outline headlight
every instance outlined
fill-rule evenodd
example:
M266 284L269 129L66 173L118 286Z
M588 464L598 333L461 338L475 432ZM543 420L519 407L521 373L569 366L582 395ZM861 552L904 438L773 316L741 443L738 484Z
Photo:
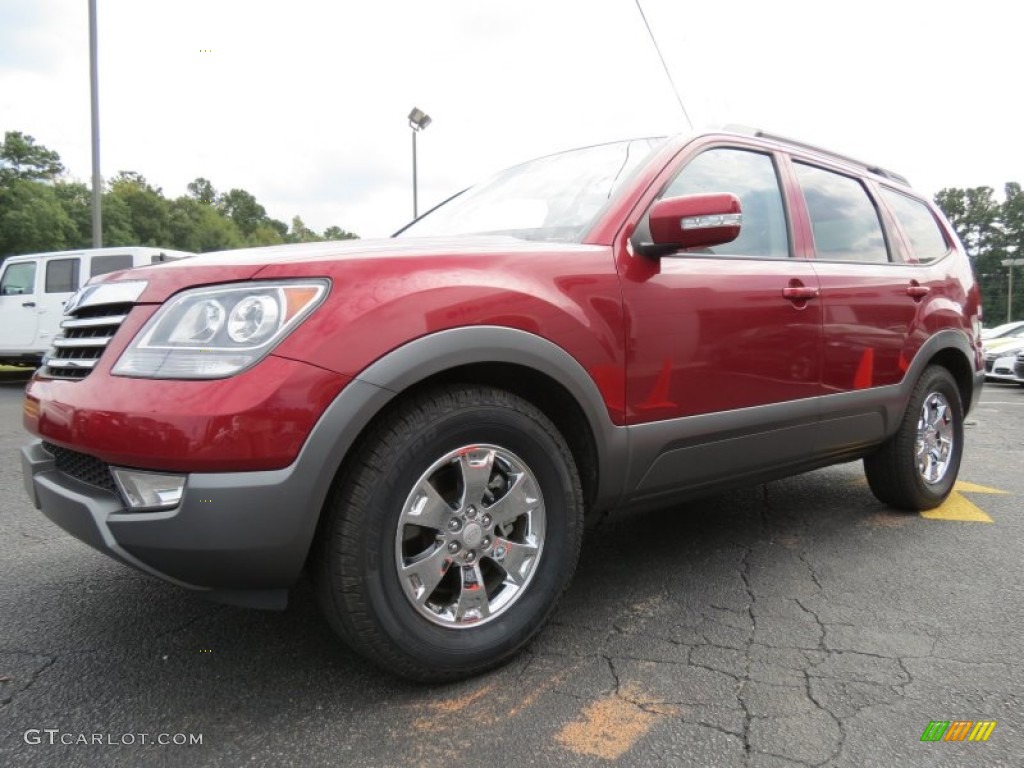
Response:
M184 379L207 379L231 376L254 364L267 355L284 337L319 305L327 293L329 283L325 280L296 282L255 282L247 284L188 290L172 298L154 314L121 356L111 371L114 375L149 378Z

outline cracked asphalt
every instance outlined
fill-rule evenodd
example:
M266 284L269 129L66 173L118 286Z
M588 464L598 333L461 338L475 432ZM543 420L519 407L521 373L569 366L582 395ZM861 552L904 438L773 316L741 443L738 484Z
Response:
M574 584L549 625L523 654L500 670L453 686L418 686L391 679L348 652L319 617L308 584L299 585L287 612L263 613L211 604L118 565L70 538L35 512L22 491L17 449L27 438L20 428L20 382L0 382L0 764L15 766L206 766L261 765L425 766L472 765L649 766L1024 766L1024 601L1021 548L1024 537L1024 388L990 384L972 415L961 479L1007 494L962 493L991 517L993 523L932 520L889 510L871 497L858 462L653 512L616 515L588 534ZM986 743L920 742L931 720L997 721ZM202 744L181 746L140 743L140 734L201 734ZM61 745L96 735L115 743Z

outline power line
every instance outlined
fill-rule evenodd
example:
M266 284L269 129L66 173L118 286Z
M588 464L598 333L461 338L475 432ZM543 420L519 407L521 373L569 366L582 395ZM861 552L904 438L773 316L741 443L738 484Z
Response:
M639 0L634 0L646 27L656 51L663 66L665 72L685 118L690 128L694 127L682 100L671 73L668 67Z

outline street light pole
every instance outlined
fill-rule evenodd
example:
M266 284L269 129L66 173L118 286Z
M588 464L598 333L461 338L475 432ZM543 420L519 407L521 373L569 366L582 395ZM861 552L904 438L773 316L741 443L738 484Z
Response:
M1024 258L1018 258L1014 259L1005 259L1001 261L1001 265L1008 267L1008 284L1007 307L1007 322L1013 322L1012 312L1013 306L1013 270L1015 266L1024 266Z
M99 140L98 70L97 49L97 23L96 0L89 0L90 67L91 109L91 143L92 165L92 239L93 247L98 248L102 246L101 197L102 183L100 167Z
M414 107L408 116L409 125L412 130L412 168L414 221L418 216L418 190L417 167L417 133L422 130L426 129L432 121L431 117L418 108Z
M418 216L418 191L417 168L417 135L418 131L414 128L411 132L412 138L412 169L413 191L413 215L414 221Z

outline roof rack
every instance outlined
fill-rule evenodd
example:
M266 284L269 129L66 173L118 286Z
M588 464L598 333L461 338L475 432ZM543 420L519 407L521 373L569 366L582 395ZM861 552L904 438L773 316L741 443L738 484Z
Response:
M808 143L786 137L778 134L774 134L763 130L741 125L727 125L722 129L727 131L771 140L808 150L859 166L877 175L905 185L910 186L909 182L905 176L874 164L866 163L846 155Z

